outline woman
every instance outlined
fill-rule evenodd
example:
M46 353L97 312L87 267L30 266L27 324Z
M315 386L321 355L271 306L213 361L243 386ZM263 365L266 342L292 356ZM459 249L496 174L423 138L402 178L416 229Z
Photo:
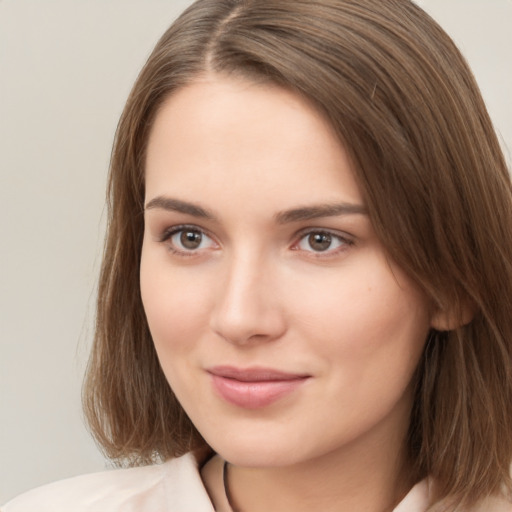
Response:
M511 422L512 190L504 159L474 79L452 41L420 8L406 0L235 1L199 0L161 38L134 86L119 125L112 159L109 190L110 220L99 292L96 337L85 388L85 405L92 431L108 455L119 462L147 466L82 477L36 490L7 505L3 510L152 511L364 510L397 512L511 510L509 468L512 457Z

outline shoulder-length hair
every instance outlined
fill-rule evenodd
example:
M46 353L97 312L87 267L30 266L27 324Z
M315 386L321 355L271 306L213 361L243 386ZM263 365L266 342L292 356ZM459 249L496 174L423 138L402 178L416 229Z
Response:
M309 99L327 117L352 159L374 228L390 257L426 292L435 307L445 312L454 328L431 333L415 377L416 388L407 444L417 480L430 474L440 486L440 498L452 498L454 503L470 504L509 485L509 465L512 459L512 200L511 181L497 138L475 81L467 65L450 38L426 13L409 0L199 0L186 10L159 41L137 79L120 120L113 149L108 188L108 230L99 286L96 333L84 390L85 409L92 432L110 458L135 464L173 457L206 445L177 401L162 372L151 339L139 291L139 267L144 226L143 215L145 150L153 121L165 99L206 72L234 75L283 86Z

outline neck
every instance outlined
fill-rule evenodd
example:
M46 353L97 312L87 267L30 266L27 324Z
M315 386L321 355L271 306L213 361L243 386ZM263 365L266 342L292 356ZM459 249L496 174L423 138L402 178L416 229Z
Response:
M261 511L270 512L304 512L314 510L333 512L352 510L368 512L391 512L415 483L412 479L405 448L406 429L393 429L390 437L388 428L381 432L369 432L365 435L335 451L331 451L324 455L289 465L273 465L269 467L246 467L229 464L226 476L233 512Z
M294 461L294 453L289 453L286 459L269 460L269 464L262 464L260 456L258 466L250 465L250 458L240 457L228 462L227 481L231 504L227 502L222 475L223 461L218 455L203 467L202 477L216 510L220 512L301 512L320 510L324 512L356 511L367 512L392 512L416 482L409 460L406 445L411 400L404 396L393 411L367 431L350 440L340 439L335 450L321 444L324 440L319 436L316 446L311 447L314 454L310 458L304 452Z
M333 460L312 461L308 464L304 463L292 467L282 468L244 468L230 465L226 474L231 504L235 512L257 511L276 512L292 511L297 512L320 510L327 512L336 512L346 510L355 510L369 512L391 512L415 482L409 482L400 457L394 459L390 458L385 466L376 465L372 457L357 461L366 463L348 467Z

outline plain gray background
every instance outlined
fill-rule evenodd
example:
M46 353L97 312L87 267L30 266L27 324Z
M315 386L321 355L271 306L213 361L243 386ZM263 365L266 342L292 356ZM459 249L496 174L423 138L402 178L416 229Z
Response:
M125 100L139 70L158 38L190 0L0 0L0 391L0 503L24 490L47 482L108 466L90 439L81 417L80 386L92 334L95 289L103 240L105 180L114 131ZM436 18L458 44L474 69L510 162L512 142L512 0L424 0L418 2Z

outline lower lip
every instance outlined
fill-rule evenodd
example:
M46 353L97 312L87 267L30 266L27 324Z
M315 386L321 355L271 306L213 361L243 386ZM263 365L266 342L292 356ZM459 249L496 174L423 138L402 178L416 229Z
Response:
M294 392L307 380L307 377L288 380L256 381L246 382L215 375L212 375L213 386L223 399L236 406L248 409L255 409L265 407Z

